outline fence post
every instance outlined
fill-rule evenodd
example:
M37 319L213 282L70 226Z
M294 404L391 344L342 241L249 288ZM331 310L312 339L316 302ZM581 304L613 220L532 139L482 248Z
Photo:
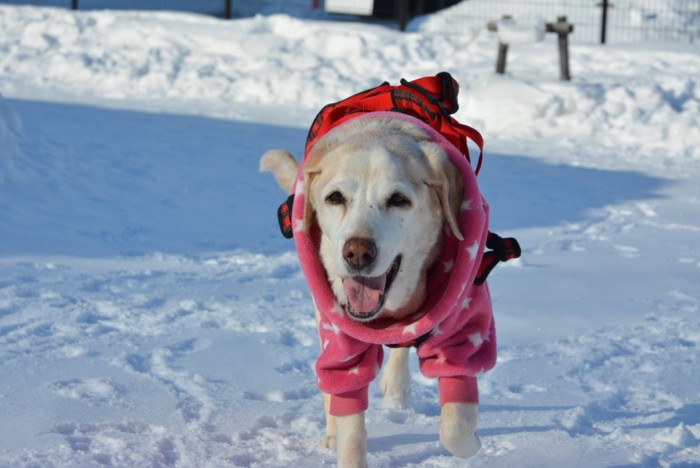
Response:
M498 47L498 51L496 67L496 73L501 74L505 73L506 64L506 60L508 48L508 44L499 41Z
M566 16L559 16L556 25L558 37L559 47L560 71L560 79L567 81L571 80L569 64L568 41L568 36L573 30L573 25L568 24Z
M78 0L72 0L72 2L71 6L72 10L78 10Z
M569 23L566 16L558 16L556 23L546 23L544 26L544 31L541 31L542 37L537 33L534 40L541 41L544 33L556 33L558 36L558 42L560 69L560 79L566 81L571 80L569 62L568 41L568 37L574 30L574 25ZM496 65L496 73L501 74L505 73L507 55L509 43L503 41L508 41L499 34L498 53ZM487 27L489 31L499 31L499 24L496 20L487 22ZM511 19L510 16L504 15L502 20Z
M496 74L504 74L505 72L509 44L502 42L499 37L497 60L496 65ZM487 29L492 32L498 31L498 21L490 21L487 25ZM501 20L508 20L512 19L512 15L503 15Z
M408 23L409 17L410 4L410 0L400 0L399 5L400 27L400 31L405 32Z
M556 33L558 36L560 71L560 79L566 81L571 79L569 64L568 39L568 35L574 32L574 26L567 22L567 16L557 16L557 23L547 23L546 28L546 32L551 33Z
M610 7L609 0L603 0L598 6L602 7L601 26L601 33L600 40L601 44L606 44L607 22L608 8Z
M225 5L225 18L227 19L231 19L232 17L232 0L226 0Z

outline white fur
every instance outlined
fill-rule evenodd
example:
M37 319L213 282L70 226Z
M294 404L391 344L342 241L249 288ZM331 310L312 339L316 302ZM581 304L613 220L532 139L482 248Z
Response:
M442 229L444 212L436 187L445 183L444 171L448 156L430 143L426 134L412 124L394 119L379 119L355 124L351 123L335 131L318 143L310 155L305 171L305 184L310 191L309 198L322 232L320 253L334 293L341 304L345 305L347 300L341 281L354 274L343 259L343 246L348 239L355 237L371 238L378 246L378 256L372 270L365 272L365 276L379 276L388 270L397 255L402 254L401 270L386 296L385 313L394 315L407 305L414 295L422 296L420 281L432 259ZM411 201L411 208L387 207L387 200L395 193L401 193ZM342 193L348 202L341 206L328 203L325 198L334 191Z
M339 416L335 417L335 421L337 430L337 442L338 468L367 468L367 435L365 427L365 416L363 412L345 416Z
M383 401L384 406L390 408L403 408L410 393L410 375L408 361L410 348L393 348L390 353L388 361L384 369L380 384L384 398Z
M262 156L259 167L261 171L272 172L278 183L287 193L291 193L298 170L298 165L292 154L285 150L270 150Z
M358 273L349 268L343 257L343 247L346 241L354 237L372 239L377 247L377 257L365 276L378 276L385 273L398 255L402 256L401 269L386 295L385 306L378 316L401 318L414 313L424 300L427 276L440 251L440 234L446 225L461 239L455 217L460 208L462 193L461 177L441 148L430 141L427 134L417 126L399 119L383 118L351 121L329 133L316 143L304 167L304 184L306 191L305 219L308 224L315 218L321 229L320 255L334 293L340 304L348 303L341 280ZM338 449L338 467L365 467L367 445L364 412L342 417L333 417L328 413L329 397L324 395L327 420L327 447ZM468 457L477 452L480 444L475 434L477 413L475 405L445 404L441 415L440 440L455 456ZM403 407L410 390L410 375L408 367L409 349L399 348L392 350L381 381L385 404L392 407ZM274 150L265 154L261 161L261 170L272 171L281 187L290 193L299 167L288 151ZM411 201L410 207L388 206L387 201L394 193L400 193ZM328 203L327 196L336 191L341 192L346 201L342 204Z

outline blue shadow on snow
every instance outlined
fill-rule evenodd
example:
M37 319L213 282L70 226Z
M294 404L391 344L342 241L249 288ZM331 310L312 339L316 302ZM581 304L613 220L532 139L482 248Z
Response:
M236 249L273 253L294 249L293 242L282 238L277 228L276 209L286 197L271 175L258 173L259 156L271 148L287 148L299 157L305 141L306 129L186 115L140 112L75 105L4 99L0 101L0 121L9 131L0 126L0 143L9 146L0 150L0 230L3 234L0 255L56 254L85 256L108 255L140 255L154 251L184 255ZM654 198L667 181L634 172L609 171L546 163L536 159L503 154L487 154L479 182L491 206L492 229L505 235L513 229L555 225L587 219L591 210L626 201Z

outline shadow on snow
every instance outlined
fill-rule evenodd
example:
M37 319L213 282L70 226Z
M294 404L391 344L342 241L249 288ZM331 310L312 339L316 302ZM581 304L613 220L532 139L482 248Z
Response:
M24 255L45 254L90 256L115 255L139 255L154 251L186 255L239 248L270 253L293 249L293 243L282 238L277 228L276 209L285 197L270 175L258 173L259 156L270 148L288 148L299 157L306 135L305 129L183 115L149 113L73 105L5 99L0 104L0 229L3 233L0 255ZM492 209L492 228L505 235L512 229L554 225L585 219L591 210L624 201L653 198L666 181L633 172L619 172L549 164L530 158L501 154L489 154L479 180Z

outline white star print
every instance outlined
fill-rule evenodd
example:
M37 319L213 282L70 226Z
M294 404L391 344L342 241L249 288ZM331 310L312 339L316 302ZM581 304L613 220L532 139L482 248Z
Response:
M340 331L338 327L333 323L329 324L325 322L322 323L322 328L326 330L331 331L335 334L339 334Z
M417 322L415 322L409 325L408 325L403 328L403 334L406 335L406 334L411 335L415 335L416 333Z
M461 210L463 211L467 211L471 210L471 200L464 200L461 206Z
M444 334L439 326L437 326L432 330L431 334L434 336L438 336Z
M348 373L349 374L359 375L360 368L359 365L358 365L349 370Z
M348 362L355 358L357 355L358 354L353 354L355 355L352 355L342 359L340 359L340 362Z
M478 347L479 346L483 343L483 338L481 334L477 332L477 333L472 334L468 337L470 341L473 345Z
M327 338L323 343L322 346L324 350L327 348L330 342Z
M463 300L462 307L464 309L468 309L470 305L472 298L468 296Z
M299 194L303 194L304 190L304 181L305 180L301 179L297 181L296 186L294 193L298 195Z
M473 245L467 248L467 251L469 255L471 260L475 259L479 249L479 242L475 242Z
M304 220L300 218L296 218L295 220L294 218L294 226L293 231L298 232L303 232L305 231L304 226Z
M449 273L454 267L454 260L449 260L451 261L444 262L444 265L445 273Z

